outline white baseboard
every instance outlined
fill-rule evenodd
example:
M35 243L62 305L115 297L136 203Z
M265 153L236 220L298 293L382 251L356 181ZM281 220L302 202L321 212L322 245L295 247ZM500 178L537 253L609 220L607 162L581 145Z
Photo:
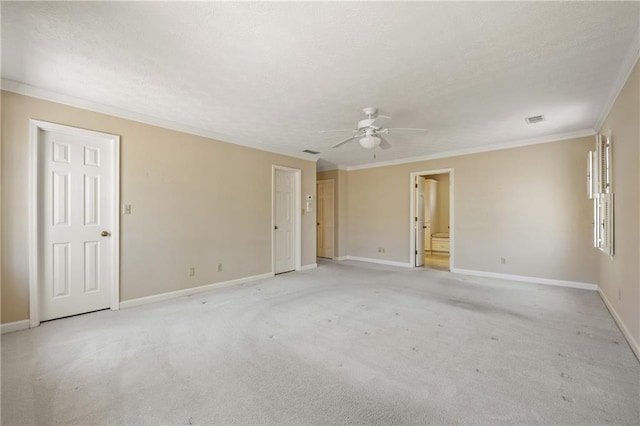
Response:
M345 257L337 258L337 260L354 260L359 261L379 264L392 266L403 267L411 267L409 263L394 261L386 260L382 259L368 258L353 256L343 256Z
M273 273L269 272L269 273L262 274L226 281L190 288L139 298L120 302L120 309L124 309L158 302L208 291L217 288L229 286L258 280L273 277Z
M341 261L348 260L348 256L341 256L337 257L334 257L333 260Z
M301 266L300 271L308 270L317 268L317 263L312 263L314 264L310 264Z
M624 323L617 313L614 309L613 306L598 285L597 291L611 315L621 331L635 355L640 362L640 345L636 342L634 338L626 327Z
M22 321L18 321L9 323L1 324L0 327L0 334L2 334L28 329L30 328L30 321L28 320L20 320Z
M571 281L559 280L535 277L517 275L497 273L473 270L455 268L451 268L452 273L482 277L496 278L500 279L524 282L548 285L575 288L596 291L598 286L595 284Z

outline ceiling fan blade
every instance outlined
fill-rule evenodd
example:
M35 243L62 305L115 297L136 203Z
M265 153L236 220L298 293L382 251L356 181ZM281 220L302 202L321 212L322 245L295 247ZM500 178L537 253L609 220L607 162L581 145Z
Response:
M391 148L392 146L385 138L379 135L376 136L381 139L380 148L384 150Z
M360 135L355 135L348 138L332 146L331 148L337 148L341 146L354 139L364 136L364 134L358 134Z
M400 131L400 132L404 131L417 133L421 133L425 134L429 131L427 129L415 128L387 128L387 130L392 131Z
M321 134L327 133L342 132L355 132L358 130L352 129L339 129L337 130L323 130L318 132Z

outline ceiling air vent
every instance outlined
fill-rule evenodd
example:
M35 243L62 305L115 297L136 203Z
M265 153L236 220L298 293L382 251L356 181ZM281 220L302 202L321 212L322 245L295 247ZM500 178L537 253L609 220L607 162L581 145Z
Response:
M535 116L528 117L524 120L529 124L535 124L540 122L545 121L545 119L544 115L539 115Z
M302 152L315 155L320 154L320 152L312 150L306 149L302 151Z

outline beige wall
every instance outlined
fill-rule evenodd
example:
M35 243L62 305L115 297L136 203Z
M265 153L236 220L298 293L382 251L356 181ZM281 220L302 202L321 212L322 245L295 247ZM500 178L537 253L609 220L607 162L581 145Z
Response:
M452 243L455 249L454 268L590 283L596 283L598 274L597 255L592 248L592 205L585 193L585 168L587 153L594 145L594 137L583 138L448 158L352 171L348 172L348 225L349 255L410 263L410 173L449 168L454 168L453 184L454 210ZM386 247L386 253L377 253L377 247ZM506 264L500 265L500 257L506 258Z
M449 199L449 173L442 173L444 174L427 175L426 178L438 181L436 201L436 213L437 215L436 228L431 231L434 233L438 232L441 233L445 233L449 232L449 222L450 224L449 213L450 206Z
M121 203L132 204L133 215L121 216L121 301L238 278L271 272L271 185L273 164L302 169L302 193L316 195L315 163L169 130L2 91L2 323L28 319L28 160L29 152L28 125L31 118L120 135L121 139ZM302 216L302 265L315 264L315 213ZM189 266L196 267L196 277L188 277L186 272ZM216 272L216 263L224 263L223 272Z
M612 131L613 176L612 181L614 196L614 246L615 254L612 259L598 251L600 269L600 288L635 341L636 351L640 342L640 222L640 95L640 64L636 63L635 67L613 106L600 131L603 132Z
M348 176L346 171L340 170L332 170L317 173L317 180L330 179L334 179L334 226L334 257L347 256L347 246L348 248L346 227L347 221L347 188Z

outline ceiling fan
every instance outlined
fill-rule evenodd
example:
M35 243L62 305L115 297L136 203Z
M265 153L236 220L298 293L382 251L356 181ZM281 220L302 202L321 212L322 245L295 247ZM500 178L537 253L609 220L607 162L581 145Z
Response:
M403 132L426 133L427 129L413 128L389 128L379 125L378 119L392 119L388 116L379 114L377 108L371 107L366 107L363 111L367 118L359 121L356 129L333 130L323 131L319 133L340 132L350 131L356 134L333 145L332 148L337 148L353 140L358 139L361 146L366 149L374 149L378 147L382 149L388 149L392 146L383 135L388 135L397 132Z

